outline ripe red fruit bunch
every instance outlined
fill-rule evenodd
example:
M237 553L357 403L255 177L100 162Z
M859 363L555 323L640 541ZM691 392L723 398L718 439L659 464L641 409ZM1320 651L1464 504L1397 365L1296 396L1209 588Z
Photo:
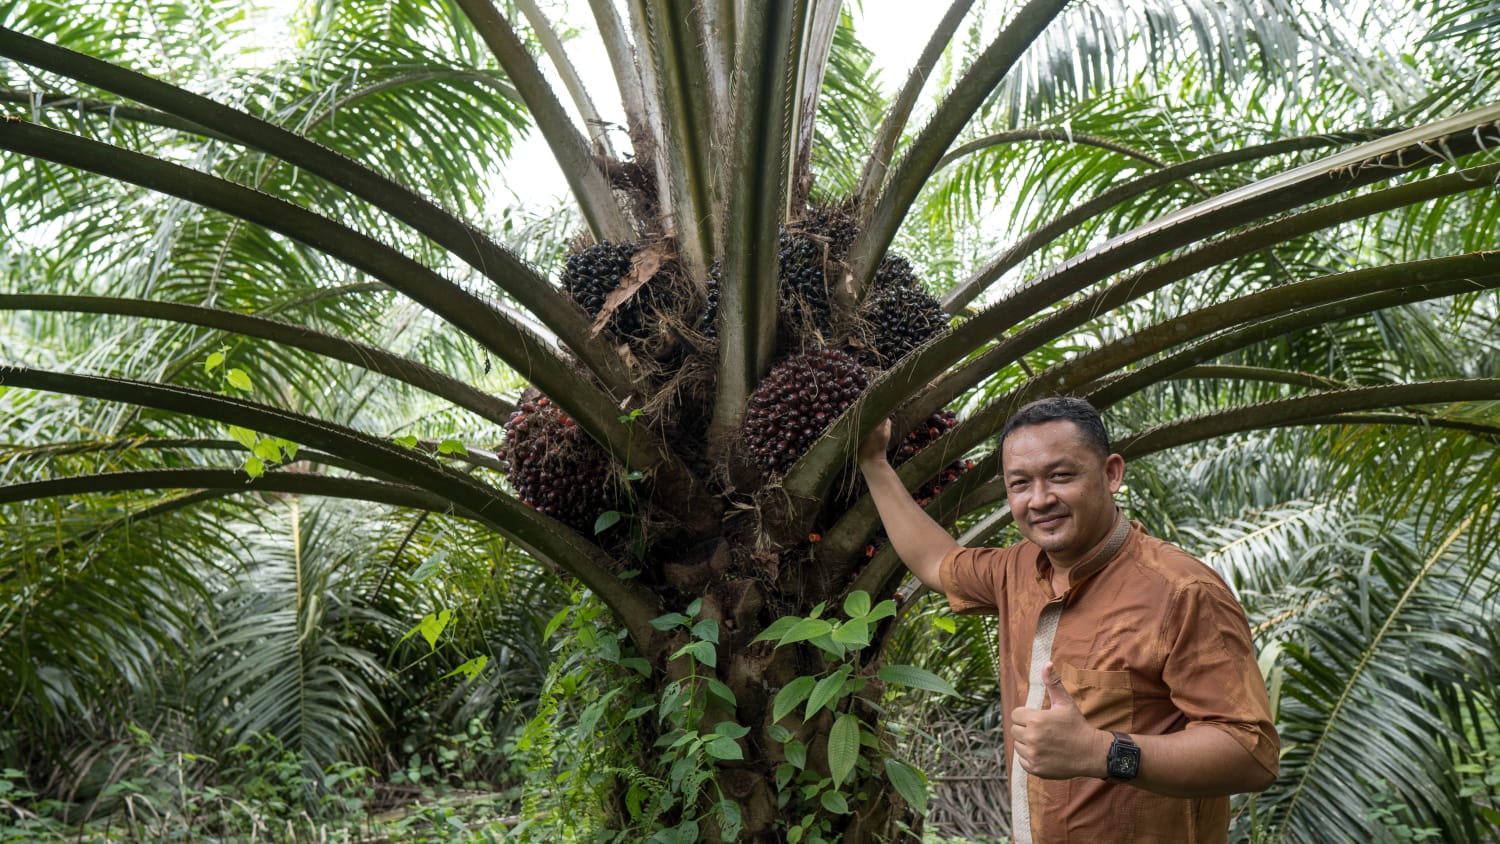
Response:
M956 412L944 409L933 413L924 422L908 433L896 447L892 456L892 465L899 466L926 448L958 424ZM956 460L945 467L933 478L913 492L914 499L923 507L973 466L972 460Z
M790 358L776 365L751 396L745 427L747 447L753 461L764 470L782 474L806 451L826 429L868 387L868 377L862 367L846 354L836 350L824 349Z
M589 531L599 515L612 508L616 498L613 468L608 454L576 426L575 422L545 397L522 400L505 425L505 439L498 454L515 494L524 503L581 531Z

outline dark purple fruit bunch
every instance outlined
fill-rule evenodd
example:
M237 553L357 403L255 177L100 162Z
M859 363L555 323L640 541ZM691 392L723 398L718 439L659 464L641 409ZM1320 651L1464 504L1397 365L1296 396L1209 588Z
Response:
M824 349L793 357L776 365L752 394L746 417L746 434L748 450L754 462L763 469L778 474L786 471L816 440L826 429L868 386L868 375L850 356L836 350Z
M899 254L889 253L881 259L871 284L876 292L895 288L910 289L920 289L921 285L909 260Z
M583 532L590 533L598 516L608 510L615 509L616 493L613 468L608 454L577 426L571 418L544 396L522 400L505 425L505 437L498 456L515 493L522 502Z
M779 240L778 263L778 289L781 310L794 320L809 320L818 327L827 330L831 320L831 297L829 273L833 259L826 244L810 237L783 233Z
M935 412L913 430L907 434L894 450L891 461L894 466L899 466L914 457L958 424L956 415L953 411L944 409ZM974 466L971 460L955 460L943 469L933 478L913 492L914 499L922 506L926 506L944 489Z
M892 285L875 289L861 312L870 340L861 357L863 363L881 368L889 368L911 351L944 332L948 326L948 317L937 300L919 286Z
M604 309L607 297L622 283L629 280L632 270L632 260L640 248L639 244L603 241L582 250L567 259L561 278L563 289L592 317L597 317ZM649 337L657 314L670 303L666 277L659 272L615 310L608 323L611 334L620 341L644 341Z
M816 236L827 243L830 257L840 261L844 259L859 229L852 214L840 206L818 206L811 209L798 227L804 233Z

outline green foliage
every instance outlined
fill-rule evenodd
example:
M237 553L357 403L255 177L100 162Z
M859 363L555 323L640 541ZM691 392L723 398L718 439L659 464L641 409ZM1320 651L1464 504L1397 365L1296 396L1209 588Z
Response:
M827 670L820 675L802 675L785 684L773 697L771 737L782 744L783 763L776 770L779 806L788 817L801 819L787 827L788 840L820 842L835 828L830 817L849 814L851 798L859 806L869 799L870 778L882 776L909 805L921 815L927 812L928 790L925 776L916 767L888 756L879 772L872 767L867 750L884 748L891 739L878 729L882 701L865 694L871 683L863 652L870 646L875 624L896 614L896 603L888 599L872 606L870 595L857 589L846 596L842 606L846 619L823 618L824 605L815 606L807 617L785 616L770 624L754 641L775 641L777 649L807 641L822 654ZM910 665L884 665L874 675L886 685L955 694L949 683L927 671ZM809 758L811 728L832 723L827 729L825 759Z

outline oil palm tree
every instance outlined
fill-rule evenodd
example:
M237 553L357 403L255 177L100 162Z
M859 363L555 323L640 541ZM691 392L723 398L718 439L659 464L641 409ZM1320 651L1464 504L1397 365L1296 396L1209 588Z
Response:
M267 70L220 64L236 7L204 1L70 17L41 5L0 6L10 112L0 128L9 237L0 397L7 407L7 641L46 642L46 664L6 658L5 675L26 706L66 704L68 677L149 671L147 636L167 641L191 621L164 611L136 624L123 597L182 583L214 589L193 558L230 559L218 508L295 496L345 499L473 523L577 581L611 612L648 700L612 726L642 751L600 823L652 823L663 840L867 837L896 830L926 798L919 773L899 760L889 718L892 686L942 686L930 673L882 665L901 568L848 469L854 442L887 415L908 435L901 474L936 516L980 543L1006 528L990 437L1019 402L1047 393L1085 394L1109 413L1122 453L1145 469L1131 502L1167 533L1190 527L1175 464L1253 445L1338 478L1314 495L1356 494L1360 513L1397 511L1400 518L1343 529L1375 549L1383 598L1341 586L1299 604L1251 604L1283 688L1287 781L1254 805L1255 832L1302 841L1370 823L1330 771L1361 761L1423 820L1459 812L1445 830L1472 837L1482 820L1441 772L1493 723L1493 694L1478 683L1494 649L1463 620L1486 611L1494 564L1495 257L1494 15L1475 2L1314 14L1277 4L954 3L890 102L872 93L871 66L838 2L589 4L620 92L622 132L600 118L542 8L458 0L451 4L335 3L309 10L298 60ZM503 168L515 125L532 123L566 177L582 228L566 260L537 252L484 207L484 175ZM43 613L72 618L120 664L88 666L82 644L37 632ZM1233 570L1246 592L1294 577L1271 553ZM1402 674L1417 616L1435 659ZM1384 737L1372 761L1348 737L1354 726ZM1390 460L1403 449L1442 449L1443 462ZM117 549L151 541L149 566ZM1402 768L1413 735L1431 752ZM945 93L918 107L930 75ZM572 110L538 65L552 64ZM1294 537L1299 558L1323 540Z

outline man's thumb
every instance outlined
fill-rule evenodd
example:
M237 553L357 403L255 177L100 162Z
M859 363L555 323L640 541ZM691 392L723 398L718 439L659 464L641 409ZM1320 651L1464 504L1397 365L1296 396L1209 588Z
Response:
M1044 664L1044 683L1052 706L1056 707L1060 705L1076 706L1064 685L1052 662Z

